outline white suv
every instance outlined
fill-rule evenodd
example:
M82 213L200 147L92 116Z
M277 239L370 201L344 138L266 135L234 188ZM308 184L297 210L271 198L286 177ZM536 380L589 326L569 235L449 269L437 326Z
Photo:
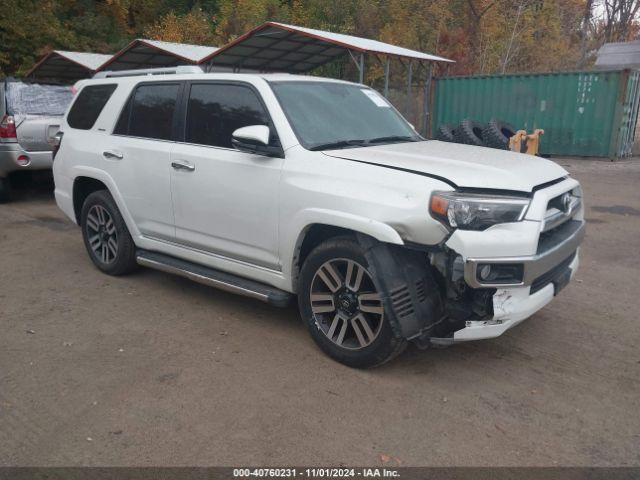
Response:
M324 78L278 74L223 74L183 73L145 75L120 73L77 83L78 95L63 122L63 134L54 162L57 204L81 229L90 258L101 271L113 275L127 274L140 264L277 305L285 305L296 295L301 315L317 345L334 359L356 368L378 365L400 353L410 340L423 347L498 336L545 306L576 272L584 227L581 187L562 167L544 159L494 149L424 140L381 95L366 86Z

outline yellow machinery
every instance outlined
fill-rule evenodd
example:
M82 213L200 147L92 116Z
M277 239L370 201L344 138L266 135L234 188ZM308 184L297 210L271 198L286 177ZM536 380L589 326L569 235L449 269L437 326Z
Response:
M509 139L509 149L516 152L529 154L532 155L537 155L539 151L540 136L544 134L544 129L535 129L533 133L529 134L524 130L519 130Z

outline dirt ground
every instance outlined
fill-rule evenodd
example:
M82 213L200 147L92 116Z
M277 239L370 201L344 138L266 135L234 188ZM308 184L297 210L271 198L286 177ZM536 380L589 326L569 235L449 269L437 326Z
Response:
M564 159L558 161L583 183L588 206L588 230L577 279L544 310L498 339L421 352L414 348L379 370L358 371L339 365L319 352L292 308L283 310L148 269L122 279L105 276L94 268L84 250L80 232L56 207L49 189L21 188L14 203L0 205L0 465L201 465L491 465L514 466L596 465L601 466L640 465L640 159L617 163Z

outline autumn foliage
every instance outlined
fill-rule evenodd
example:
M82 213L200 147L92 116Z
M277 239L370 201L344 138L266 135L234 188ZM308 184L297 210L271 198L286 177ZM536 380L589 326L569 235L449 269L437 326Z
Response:
M144 37L169 41L219 46L267 20L272 20L372 38L457 60L449 73L464 74L482 74L521 71L557 71L589 67L597 48L605 41L631 40L637 36L639 0L202 0L3 0L0 12L0 75L19 75L29 69L37 58L51 49L59 49L111 53L117 51L134 38ZM368 68L373 77L380 76L380 66L372 62Z

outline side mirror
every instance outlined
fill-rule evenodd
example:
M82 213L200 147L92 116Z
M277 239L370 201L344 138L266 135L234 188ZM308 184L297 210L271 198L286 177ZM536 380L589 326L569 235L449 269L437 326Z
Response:
M234 131L232 135L232 144L237 150L249 153L268 156L282 156L282 151L280 147L269 146L270 131L268 126L264 125L253 125L240 128Z

